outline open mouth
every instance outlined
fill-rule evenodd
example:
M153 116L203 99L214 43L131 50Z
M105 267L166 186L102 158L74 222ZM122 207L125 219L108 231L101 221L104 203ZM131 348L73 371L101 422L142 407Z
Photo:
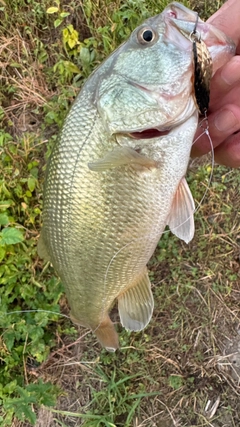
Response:
M170 130L167 130L161 131L157 129L146 129L146 130L139 132L135 132L129 133L129 136L134 139L149 139L164 136L169 134Z

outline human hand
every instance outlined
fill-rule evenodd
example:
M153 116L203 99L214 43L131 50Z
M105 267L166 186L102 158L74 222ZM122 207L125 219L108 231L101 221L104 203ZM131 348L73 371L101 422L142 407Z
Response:
M240 55L240 0L229 0L207 21L221 30L227 35L231 37L237 46L236 55L226 64L220 69L216 73L212 79L210 89L210 106L208 114L209 132L214 146L215 160L217 163L236 168L240 166ZM197 141L193 146L192 151L192 157L198 157L210 151L210 145L208 137L205 133ZM203 131L199 128L196 135L197 138Z

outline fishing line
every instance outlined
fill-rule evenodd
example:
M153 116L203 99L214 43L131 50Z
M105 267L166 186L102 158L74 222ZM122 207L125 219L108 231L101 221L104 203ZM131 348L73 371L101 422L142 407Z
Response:
M198 207L192 213L196 213L200 208L209 190L213 175L214 161L214 150L212 140L209 133L209 125L206 110L204 110L203 113L205 117L199 124L199 127L203 127L203 123L206 123L206 128L194 141L192 145L194 144L205 134L207 135L210 143L212 157L211 164L211 171L208 182L207 187L199 203L198 201ZM151 236L150 234L134 239L130 242L126 244L115 253L112 257L107 267L106 272L104 276L104 286L103 284L104 293L105 295L107 279L109 272L111 266L118 255L125 249L129 246L137 241L145 240ZM193 44L194 61L197 62L198 60L197 50L196 43L201 41L201 34L197 30L197 28L199 17L197 13L193 31L190 33L189 37ZM26 310L12 311L5 314L5 315L27 313L33 313L42 312L56 315L70 319L70 316L48 310L38 309L34 310ZM101 319L103 319L104 312L104 308L106 303L106 296L103 300L102 310L101 315ZM180 227L192 217L190 215L184 222L172 229L175 230ZM163 234L167 233L171 230L164 230L160 235L159 240ZM93 332L97 330L101 324L101 321L97 328ZM0 316L1 319L5 316Z
M147 238L151 237L152 234L149 233L149 234L143 236L132 240L119 249L112 257L107 267L104 277L104 282L103 286L104 290L104 295L105 293L106 285L107 281L107 277L109 272L109 270L113 262L119 254L121 252L129 246L134 243L138 241L142 240L146 241ZM102 309L101 314L101 320L99 324L93 331L94 334L100 326L103 318L104 313L104 309L106 301L106 297L103 301ZM164 233L161 233L159 238L158 241L160 240L161 236ZM143 268L147 267L144 264ZM151 254L150 259L152 255L153 254Z
M205 134L207 135L210 143L211 151L211 171L206 189L203 196L198 204L198 207L194 211L195 214L199 209L209 190L211 182L213 177L214 159L214 152L213 143L211 137L209 133L209 125L207 115L205 112L205 116L199 124L199 127L203 128L203 131L193 142L192 146ZM117 251L112 257L107 267L106 272L104 276L104 285L103 283L104 292L103 292L105 296L105 294L107 279L109 272L110 268L114 261L121 252L132 244L138 241L145 240L151 236L151 234L147 234L147 235L134 239L126 244ZM25 310L11 311L4 314L0 318L2 318L6 315L28 313L36 313L41 312L61 316L59 317L64 317L71 320L70 316L60 313L48 310L37 309L35 310ZM92 332L96 332L100 326L104 315L104 310L106 302L106 296L103 301L102 309L101 314L101 320L97 328ZM185 221L175 228L176 229L186 222L191 218L189 217ZM163 234L167 233L171 230L166 230L161 233L159 240ZM203 123L207 124L204 130L203 126Z
M205 134L207 135L210 143L211 151L211 171L208 182L207 187L201 199L198 203L198 207L194 211L195 214L200 208L209 190L211 182L213 177L214 161L214 152L213 143L211 137L209 133L209 125L207 115L205 111L205 116L199 124L199 127L203 128L203 132L193 141L193 145ZM110 268L114 261L121 252L132 244L138 241L145 240L151 236L151 234L147 234L147 235L134 239L126 244L115 253L112 257L107 267L106 272L104 276L104 286L103 284L104 292L103 292L105 296L105 294L107 279L109 272ZM15 314L30 313L35 313L42 312L46 313L61 316L59 317L64 317L71 320L70 316L60 313L48 310L37 309L35 310L25 310L11 311L6 313L0 317L1 318L7 315ZM103 301L101 316L101 321L102 321L103 317L106 300L106 296ZM190 216L185 221L176 227L174 228L176 229L182 225L190 219ZM159 240L163 234L167 233L171 230L166 230L161 233ZM100 327L101 323L100 322L96 329L92 332L94 332ZM203 126L204 122L206 124L206 128L204 130Z
M197 32L197 28L199 17L196 13L196 19L193 30L190 34L189 38L192 43L193 54L194 74L194 82L195 100L197 104L199 112L204 115L204 119L199 123L199 127L203 127L202 125L205 121L206 127L203 132L199 137L195 139L192 145L197 142L199 138L206 134L210 143L212 157L211 166L211 172L209 178L207 187L202 198L198 204L198 208L194 209L193 214L198 211L209 190L213 175L214 163L214 152L213 145L211 137L209 133L209 125L207 116L207 112L209 104L210 99L209 94L209 84L212 73L212 64L210 55L206 46L201 40L201 33ZM191 217L189 216L183 223L175 227L172 231L177 229L187 222ZM205 57L205 61L202 57L204 51ZM201 47L200 52L198 49L200 45ZM202 67L202 62L203 60L204 67Z
M105 296L106 285L107 281L107 277L109 272L110 267L115 259L119 254L122 251L133 243L139 240L145 240L149 235L134 239L126 244L117 251L112 257L107 267L104 277L104 285L103 283L104 294ZM93 331L94 334L100 326L103 319L104 313L104 309L106 302L106 297L103 301L101 315L101 320L99 324Z
M215 164L214 153L214 149L213 144L209 131L209 124L207 114L205 111L205 116L201 122L199 123L199 127L201 127L203 128L202 124L205 122L207 127L204 130L202 134L201 134L194 140L192 145L194 145L205 133L208 137L209 143L210 143L211 153L211 171L208 180L207 186L203 195L199 203L198 201L198 206L195 210L194 213L196 213L200 208L200 207L204 200L206 196L208 191L209 191L213 176L214 164Z
M193 142L193 146L205 133L207 136L210 144L211 150L211 170L208 181L207 187L200 201L197 207L194 211L193 214L197 212L202 204L209 190L211 182L212 182L214 165L214 152L213 143L209 131L209 124L206 110L204 113L204 117L199 124L198 127L202 127L203 131ZM134 243L141 240L145 240L151 236L151 234L147 234L147 235L134 239L130 242L126 244L115 253L112 257L107 267L106 272L104 278L104 286L103 284L104 292L104 296L105 294L106 286L108 273L112 264L116 258L120 253L122 251L129 246ZM101 320L102 321L104 314L104 309L106 301L106 297L103 301L101 316ZM185 221L177 226L172 230L175 230L180 227L186 222L190 219L190 215ZM159 240L163 234L167 233L171 230L166 230L161 233ZM100 322L97 328L92 332L94 332L100 327L101 323ZM204 123L206 124L206 128L203 128Z
M191 32L189 36L190 40L194 43L196 41L196 37L197 35L197 40L200 41L201 37L200 33L197 30L197 26L199 18L199 16L197 12L196 13L196 20L195 22L193 31Z
M31 309L33 310L20 310L12 311L8 312L3 315L0 316L0 318L4 318L4 316L13 314L32 313L42 312L50 314L53 314L70 319L71 320L70 316L68 316L64 314L48 310L40 309L35 309L37 310Z
M198 127L201 127L205 130L194 140L192 145L193 145L205 134L207 135L210 143L211 151L211 170L208 181L207 186L203 195L200 201L201 202L195 202L199 205L197 207L193 212L193 214L197 212L200 208L210 188L210 185L212 181L213 176L214 164L214 149L212 140L209 131L209 124L207 116L207 112L205 110L204 116L205 116L199 124ZM191 217L189 216L186 220L177 226L173 228L172 227L172 231L176 230L188 221ZM171 230L165 230L162 234L168 233ZM207 127L204 129L203 127L203 123L205 122Z

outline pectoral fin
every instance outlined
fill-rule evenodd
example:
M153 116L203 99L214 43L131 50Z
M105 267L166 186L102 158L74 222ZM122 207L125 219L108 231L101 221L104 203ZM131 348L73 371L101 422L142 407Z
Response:
M151 286L147 271L147 269L145 269L138 282L132 287L118 297L118 308L121 322L124 327L128 330L135 331L139 331L143 329L149 322L152 316L154 306L154 302L151 290Z
M133 149L129 147L116 147L112 151L107 153L103 158L98 160L94 162L88 163L89 169L96 172L101 172L113 168L126 165L138 165L146 167L146 168L157 167L157 162L139 153Z
M37 247L37 251L39 256L45 260L43 261L50 261L50 258L44 241L42 233L41 232L38 242Z
M195 228L194 227L194 216L195 206L194 201L192 195L185 178L183 178L180 183L174 198L167 224L172 232L178 237L188 243L191 241L194 235Z

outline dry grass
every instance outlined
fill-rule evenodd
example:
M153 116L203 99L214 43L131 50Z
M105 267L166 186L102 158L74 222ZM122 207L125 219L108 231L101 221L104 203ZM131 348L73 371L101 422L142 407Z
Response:
M185 244L174 242L179 253L179 259L170 258L163 266L153 261L155 309L154 317L148 328L141 333L128 334L127 338L128 344L112 356L106 356L105 351L100 357L100 349L93 336L84 334L85 330L80 331L81 338L71 344L67 338L59 339L59 348L51 354L48 360L32 373L28 373L30 381L32 375L38 375L45 379L58 383L66 394L59 399L58 410L85 413L91 403L93 389L100 391L105 385L98 377L95 370L99 363L107 374L114 368L123 369L126 375L144 371L142 381L145 391L160 393L155 397L143 399L140 409L134 420L134 427L163 427L238 426L239 401L240 389L239 385L240 375L239 351L240 345L239 327L240 323L239 308L240 297L239 262L239 214L233 209L228 220L231 232L226 232L220 218L226 220L224 212L218 212L220 207L217 195L211 190L210 202L203 205L199 214L206 222L213 218L218 218L218 222L209 227L203 236L198 219L196 224L199 231L187 252ZM78 418L59 414L55 416L69 427L84 425ZM55 427L55 422L46 409L39 413L37 425L41 425L43 414L47 427ZM223 204L235 194L234 187L221 196ZM204 246L204 259L198 259L200 246ZM194 279L192 272L193 267L198 269L198 277ZM160 252L158 248L154 257ZM235 201L239 204L239 196ZM190 256L193 252L197 257ZM231 274L237 275L233 279ZM123 331L122 336L127 336Z
M32 131L40 127L40 120L36 111L48 103L54 93L48 86L46 80L41 64L37 63L33 55L31 54L36 46L32 43L25 40L20 33L16 30L15 35L9 39L4 36L0 36L0 59L1 87L5 89L2 92L2 106L5 116L5 121L12 134L20 136L25 132Z

